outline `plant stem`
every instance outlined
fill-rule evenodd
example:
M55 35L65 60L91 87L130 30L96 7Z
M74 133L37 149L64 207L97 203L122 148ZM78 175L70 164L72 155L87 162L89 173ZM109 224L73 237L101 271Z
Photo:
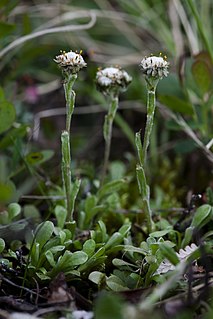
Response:
M103 131L105 142L105 148L104 161L102 175L101 181L101 185L103 184L106 174L108 167L109 158L111 145L112 133L112 129L114 118L118 108L118 94L111 96L111 101L108 113L105 117L104 127Z
M145 173L143 166L140 164L139 163L136 167L136 173L139 189L139 191L142 197L142 206L144 213L146 217L147 223L148 232L151 233L153 229L152 214L152 212L150 206L150 195L149 186L147 185Z
M142 197L142 206L147 222L147 227L149 233L153 231L152 213L150 205L150 192L149 187L147 183L145 171L146 164L147 158L147 153L150 141L153 126L155 110L156 105L155 98L156 87L158 81L149 82L147 78L147 88L148 92L147 101L147 118L146 122L144 138L143 143L143 147L141 141L141 132L136 133L135 141L138 154L139 162L136 168L136 174L140 193Z
M72 115L74 110L75 98L75 93L72 88L76 79L77 79L77 74L70 74L67 76L66 74L65 78L64 87L66 103L66 130L69 134L70 132L70 127Z
M66 130L62 132L61 136L62 150L62 179L63 185L65 192L66 198L65 202L66 204L67 214L66 218L67 222L73 221L73 214L76 194L73 194L74 189L71 178L72 177L71 168L71 161L70 138L70 130L72 115L74 110L75 100L75 93L72 88L73 88L74 83L77 78L77 74L64 73L65 77L64 87L66 103Z
M73 205L71 202L72 183L71 180L71 170L70 166L71 162L70 147L70 143L69 134L67 131L63 131L61 135L62 151L62 179L65 191L66 198L65 203L66 201L67 215L67 221L72 221L73 217Z
M143 145L143 165L145 168L146 163L148 147L149 147L150 140L153 124L154 120L155 108L156 103L155 102L155 89L153 86L150 90L148 87L147 106L147 117L145 131Z

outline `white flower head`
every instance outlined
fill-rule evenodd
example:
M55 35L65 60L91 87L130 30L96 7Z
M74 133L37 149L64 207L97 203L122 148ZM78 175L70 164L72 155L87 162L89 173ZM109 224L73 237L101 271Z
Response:
M128 85L132 82L132 77L124 70L118 67L108 67L97 71L96 77L96 84L98 89L105 94L109 94L112 92L126 91Z
M140 67L143 73L148 77L156 79L162 79L163 77L168 75L169 71L168 70L169 66L169 62L167 60L166 56L162 57L163 56L149 56L151 57L147 57L143 58L140 64Z
M87 65L84 60L81 54L82 53L80 50L80 53L76 53L72 51L68 52L63 51L62 54L58 55L54 60L62 69L63 71L68 72L74 74L78 73L81 69Z
M198 246L196 244L192 243L191 246L187 245L184 249L180 249L178 253L176 253L177 256L180 262L182 262L186 261L189 256L196 250L198 249ZM166 259L159 265L159 266L155 274L158 274L167 273L167 272L175 269L175 267L171 262Z

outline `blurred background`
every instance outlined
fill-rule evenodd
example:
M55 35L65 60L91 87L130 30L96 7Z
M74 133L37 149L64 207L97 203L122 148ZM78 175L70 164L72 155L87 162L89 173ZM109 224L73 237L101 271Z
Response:
M136 159L134 140L134 134L141 129L143 133L146 116L146 88L144 79L139 69L139 64L143 57L152 54L157 55L161 52L166 55L170 64L170 75L159 83L157 93L158 106L149 154L149 177L153 192L153 205L159 208L163 205L168 207L185 205L193 193L201 193L205 202L206 190L213 187L212 170L213 157L212 152L213 127L212 123L213 101L213 55L212 26L213 2L209 0L202 1L160 0L96 0L30 1L0 0L0 97L1 101L0 112L1 119L0 130L0 201L4 204L24 197L37 191L35 185L42 182L47 189L54 184L60 183L60 135L65 126L65 104L62 75L53 59L62 50L84 50L82 54L88 66L79 73L79 78L75 85L76 97L76 105L72 122L72 154L75 173L93 180L97 178L103 161L104 143L102 129L108 101L96 90L94 79L98 67L121 65L134 79L127 91L120 96L120 108L114 125L111 155L112 164L111 172L118 170L123 174L134 174Z

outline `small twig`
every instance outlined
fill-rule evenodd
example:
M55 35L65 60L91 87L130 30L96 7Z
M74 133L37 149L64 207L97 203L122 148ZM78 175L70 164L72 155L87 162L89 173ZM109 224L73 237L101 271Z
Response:
M39 304L38 303L39 293L39 285L36 279L33 277L33 279L36 285L36 291L37 295L35 299L35 305Z
M16 47L30 40L49 34L65 32L69 32L79 30L84 30L89 29L94 26L94 25L96 21L96 17L94 13L92 12L90 12L89 16L90 14L91 19L89 22L89 23L81 25L71 25L59 27L55 27L44 30L39 31L31 33L31 34L21 37L15 40L7 46L2 50L0 52L0 58L1 58L10 51Z
M161 301L155 303L155 306L159 306L168 302L176 300L177 298L180 299L180 298L185 296L187 295L187 291L180 293L179 294L165 299ZM196 293L207 286L203 283L198 285L197 285L193 287L192 288L192 293L198 294ZM210 278L208 285L209 287L213 287L213 277L211 280Z
M6 278L1 274L0 275L0 279L5 282L9 284L10 285L25 291L29 293L40 297L43 298L43 296L32 290L20 285L18 285L14 283L8 279Z
M66 114L66 109L64 108L53 108L55 109L50 109L42 111L39 112L35 114L34 118L33 131L33 140L37 140L39 136L40 126L40 122L42 118L64 115ZM99 105L92 105L90 106L82 106L78 108L75 108L73 115L80 115L96 113L100 113L105 112L105 109ZM139 102L131 101L127 101L125 102L121 102L121 104L119 107L120 110L130 109L137 110L141 112L141 105Z
M161 112L162 115L167 116L168 116L174 120L183 130L196 144L203 152L207 158L212 164L213 162L213 153L210 151L208 147L204 145L191 128L186 122L182 116L180 115L177 116L176 114L159 104L159 108ZM209 144L208 142L207 146Z
M213 138L206 144L206 148L209 149L212 147L213 143Z

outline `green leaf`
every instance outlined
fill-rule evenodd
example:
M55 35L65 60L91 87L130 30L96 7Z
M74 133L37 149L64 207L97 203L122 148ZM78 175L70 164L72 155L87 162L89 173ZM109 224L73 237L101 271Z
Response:
M106 227L103 221L98 221L98 224L100 228L102 237L102 242L105 243L108 239L108 237Z
M195 81L202 94L203 94L207 93L210 90L213 78L212 77L212 71L208 64L203 60L199 60L199 59L195 61L192 66L192 73Z
M39 219L40 217L40 213L38 209L37 210L36 206L29 204L30 205L25 205L24 208L24 217L27 218Z
M66 250L63 256L59 259L57 264L56 266L51 273L52 276L54 276L58 273L62 271L65 273L70 271L71 270L72 270L77 266L84 264L87 260L88 258L87 254L82 251L77 251L73 253L69 252L71 251Z
M103 263L104 263L107 257L108 256L103 256L105 252L105 248L103 247L101 247L97 252L93 254L93 256L89 258L86 262L77 269L81 272L85 272L86 271L88 272L92 269L98 269L98 265L99 266Z
M19 127L13 128L10 129L9 133L4 136L3 137L0 141L0 147L1 149L5 149L6 148L12 144L13 144L14 140L24 137L27 134L29 126L25 124L21 124Z
M92 272L91 272L88 278L89 280L98 285L101 285L104 280L105 280L106 276L104 273L98 271L94 271Z
M107 242L104 247L105 247L106 250L111 248L119 244L123 241L123 236L118 232L113 233L112 235Z
M5 247L5 242L1 237L0 239L0 253L2 253Z
M192 105L192 104L179 98L175 96L166 95L162 95L158 97L159 101L173 111L182 113L188 115L193 115L194 113L194 109Z
M42 248L51 237L53 233L54 229L54 224L50 221L46 221L38 225L35 232L37 244L38 242L40 246L40 251Z
M186 248L184 247L187 246L191 241L193 235L194 229L194 227L188 227L185 232L185 234L182 242L181 245L182 248Z
M147 255L147 250L137 247L136 247L129 245L125 245L124 247L124 251L131 252L139 253L140 254Z
M74 207L77 196L80 188L81 182L81 180L77 178L74 182L73 185L71 193L71 200L73 204L73 209L74 211Z
M0 182L0 203L9 203L14 197L16 193L16 189L14 184L11 180L8 181L4 183Z
M94 240L92 239L88 239L83 245L83 251L89 256L87 257L91 257L94 254L96 246L96 244Z
M136 173L138 185L140 194L142 195L142 199L145 200L149 199L148 198L149 190L148 191L148 186L146 182L146 177L144 169L141 165L137 164L136 169Z
M77 251L73 253L70 259L70 262L73 267L81 265L85 263L88 259L88 255L83 251Z
M64 250L65 248L65 246L63 245L56 245L58 246L53 246L52 249L51 247L49 251L50 251L54 254L55 254Z
M15 203L11 203L10 205L9 203L8 210L8 216L10 221L11 221L17 216L21 213L21 206L19 204Z
M53 253L49 250L45 252L45 256L51 266L54 267L56 266L56 263L54 259Z
M150 233L150 234L149 236L157 238L164 236L169 233L173 231L173 228L170 226L168 227L167 228L163 230Z
M103 186L98 192L97 195L99 200L100 200L104 197L115 192L119 191L125 184L125 180L123 179L118 179L120 180L115 180L108 183L104 185Z
M47 279L48 281L52 278L47 275L39 272L36 272L36 274L40 280L46 281Z
M32 248L31 255L31 263L33 266L37 266L37 265L39 258L39 252L40 248L39 245L40 247L39 243L37 243L35 242Z
M143 151L141 139L141 133L140 131L136 133L135 138L135 142L138 155L140 166L142 166L144 161L143 156Z
M92 222L92 220L96 214L100 213L101 212L105 209L105 206L103 205L98 205L94 207L89 211L87 211L89 212L85 214L85 223L88 224L90 222Z
M65 223L67 214L67 210L62 206L61 205L57 205L55 208L54 212L57 220L57 225L59 228L63 228Z
M120 161L115 161L111 163L109 169L111 177L112 180L116 180L121 179L124 177L126 169L125 166L125 164Z
M5 100L0 99L0 133L2 133L6 131L11 127L15 120L16 116L16 112L14 107L13 104Z
M97 202L97 199L95 195L88 195L85 202L85 209L86 215L90 215L91 210L94 208Z
M124 269L131 269L131 267L138 269L138 266L135 265L125 261L121 259L115 258L114 258L112 262L114 266L119 267L125 268L124 267L126 268Z
M129 289L125 286L124 285L123 281L121 279L114 275L111 275L110 277L106 279L106 285L112 290L117 292L127 290Z
M25 159L28 164L33 166L35 165L39 165L47 161L53 157L54 153L52 150L45 150L41 152L32 152L27 155Z
M124 238L129 232L131 228L131 223L127 224L125 224L122 226L121 227L119 230L119 232L123 237Z
M61 271L63 271L64 272L70 270L68 269L73 269L72 265L71 267L71 263L70 260L71 262L72 253L70 251L66 250L63 255L59 258L57 263L56 266L51 273L52 276L54 276Z
M211 205L206 204L201 206L196 210L196 211L191 224L192 227L201 228L206 224L209 222L213 215L213 209Z
M179 263L179 259L177 255L173 249L169 246L164 243L161 243L159 246L160 250L165 258L167 258L173 265L177 265Z

